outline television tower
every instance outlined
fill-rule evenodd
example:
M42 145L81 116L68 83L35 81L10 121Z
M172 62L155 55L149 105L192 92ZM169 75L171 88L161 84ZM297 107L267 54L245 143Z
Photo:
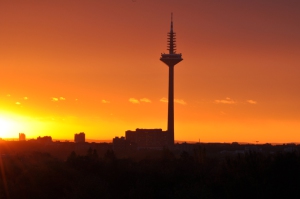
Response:
M169 52L168 54L162 53L161 56L160 60L166 64L169 68L169 82L168 103L168 124L167 131L169 135L169 137L168 144L173 145L174 143L174 66L178 63L183 60L181 56L183 55L181 53L177 55L176 50L176 41L175 37L176 35L174 31L173 33L173 15L171 12L171 26L170 31L168 34L168 48Z

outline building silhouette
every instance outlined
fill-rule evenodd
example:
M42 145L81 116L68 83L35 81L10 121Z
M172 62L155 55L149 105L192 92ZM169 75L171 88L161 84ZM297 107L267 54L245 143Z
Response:
M77 143L84 143L85 141L85 133L83 132L78 133L80 134L75 134L74 137L74 142Z
M19 133L19 141L26 141L26 135L23 133Z
M118 152L127 153L129 152L134 151L137 149L137 145L136 143L125 139L125 137L121 136L123 137L117 137L113 138L113 150Z
M129 130L125 132L125 139L133 143L137 144L137 148L142 149L140 148L157 149L164 147L169 147L174 145L174 66L178 63L183 60L181 54L176 54L176 37L175 39L176 34L173 30L173 17L171 13L171 24L170 31L168 34L168 54L162 53L160 60L166 64L169 68L169 77L168 100L168 120L167 131L162 131L162 129L139 129L139 128L134 131Z
M41 136L37 137L37 141L41 143L52 143L52 137L50 136L46 136L40 137Z
M172 143L169 142L171 138L169 133L166 131L162 131L162 129L140 129L138 128L134 131L129 130L125 132L126 141L127 140L137 144L137 149L160 149L163 147L170 146Z

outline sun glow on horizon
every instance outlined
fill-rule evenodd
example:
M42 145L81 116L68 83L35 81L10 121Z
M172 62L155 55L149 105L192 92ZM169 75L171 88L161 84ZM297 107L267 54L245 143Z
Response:
M0 117L0 136L1 138L6 137L7 137L7 135L11 134L13 130L14 122L13 122L2 117Z
M45 129L45 124L42 122L37 121L30 118L14 114L8 113L1 113L0 116L0 138L14 138L18 137L18 134L22 132L27 133L25 132L30 132L34 129L39 130ZM34 136L36 135L31 135Z
M54 139L65 140L72 140L75 133L82 132L87 133L89 139L97 139L101 135L100 137L107 139L111 138L114 131L110 133L110 129L104 127L107 125L105 121L101 121L99 118L91 120L91 118L87 119L80 118L80 119L75 116L63 116L63 117L55 115L44 115L39 117L26 115L26 116L14 113L1 111L0 114L0 138L7 139L17 139L20 132L21 133L25 133L27 139L35 139L39 136L50 136ZM97 126L96 130L92 128L96 125ZM123 133L123 130L119 131Z

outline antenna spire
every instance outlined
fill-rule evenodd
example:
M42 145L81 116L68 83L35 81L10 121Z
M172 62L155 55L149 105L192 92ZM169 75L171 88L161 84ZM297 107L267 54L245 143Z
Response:
M173 13L171 11L171 28L170 32L173 32Z
M175 37L175 33L173 31L173 13L171 13L171 28L169 33L168 34L168 46L169 54L174 54L176 51Z

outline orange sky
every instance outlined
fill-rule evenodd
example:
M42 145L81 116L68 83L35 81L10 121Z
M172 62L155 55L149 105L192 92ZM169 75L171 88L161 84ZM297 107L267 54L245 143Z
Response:
M165 131L167 124L167 105L168 67L159 60L161 52L166 52L167 39L170 23L170 13L174 12L174 29L177 34L177 52L182 53L184 61L175 66L175 140L214 142L300 142L300 13L300 1L256 0L249 1L231 0L227 1L213 0L209 1L201 0L116 0L112 1L94 0L12 0L0 2L0 138L17 137L19 132L24 132L29 137L51 135L55 139L73 139L74 134L83 131L88 139L106 140L125 135L125 130L133 130L137 128L161 128Z

